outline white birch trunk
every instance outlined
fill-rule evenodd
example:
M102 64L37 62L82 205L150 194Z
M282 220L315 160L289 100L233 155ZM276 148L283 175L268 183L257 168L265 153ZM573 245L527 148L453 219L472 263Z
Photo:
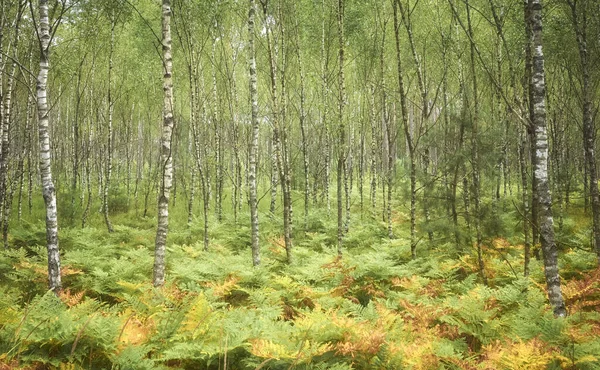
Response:
M48 12L48 0L40 0L39 4L40 26L39 34L40 50L40 70L37 79L37 85L36 89L37 95L38 122L40 153L40 169L42 188L42 194L45 202L46 210L46 231L48 262L48 272L49 288L56 293L61 290L60 259L59 250L58 231L57 210L55 189L52 178L50 140L49 130L50 126L47 90L47 85L49 65L50 27Z
M171 38L170 23L171 11L170 0L162 0L162 36L163 66L164 70L163 83L164 96L163 105L163 119L159 170L161 174L161 182L159 191L158 206L158 223L155 244L155 257L153 282L154 286L160 286L164 285L165 279L165 260L166 242L168 230L169 202L170 192L173 180L173 157L171 151L171 143L174 123L173 116L173 94L172 71Z
M545 79L544 58L542 47L542 9L541 0L529 0L530 12L529 20L532 32L532 57L533 62L531 80L532 90L531 94L533 106L532 115L532 121L535 137L535 164L533 177L537 184L537 196L539 211L540 240L543 253L544 267L549 299L556 316L566 316L566 310L561 290L558 269L558 252L555 240L552 210L552 198L550 192L548 170L548 141L546 121Z
M256 8L255 0L250 0L250 6L248 18L249 56L249 86L251 105L251 137L249 161L249 173L248 173L251 226L251 238L252 258L253 266L260 266L259 224L258 219L257 180L257 164L259 128L258 115L258 103L257 80L256 61L254 41L254 32Z

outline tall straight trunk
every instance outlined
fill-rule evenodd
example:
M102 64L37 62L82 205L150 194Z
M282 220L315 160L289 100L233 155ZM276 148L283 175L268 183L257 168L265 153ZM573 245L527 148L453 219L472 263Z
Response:
M365 131L365 119L361 116L360 130L359 149L359 162L358 167L359 171L358 188L359 192L360 212L361 219L362 221L364 210L364 185L365 163L365 142L366 138ZM363 108L361 105L361 111Z
M350 134L348 140L347 150L345 156L345 160L343 169L344 189L345 211L344 234L348 234L349 229L351 212L350 214L350 204L352 189L353 158L353 152L352 152L354 141L353 130L353 126L350 125Z
M196 147L196 118L195 112L196 105L195 100L193 66L193 43L188 39L189 53L186 57L188 76L189 89L190 107L190 124L188 130L188 143L187 152L190 154L197 154L194 150ZM188 228L193 223L193 209L195 198L197 179L196 181L197 167L197 156L192 156L191 175L189 186L189 191L187 207L187 222Z
M433 170L430 174L430 152L428 148L425 148L423 156L423 162L424 180L426 183L424 187L423 202L425 221L428 231L427 230L428 238L429 242L433 242L434 236L433 231L431 227L431 214L430 209L431 199L433 191Z
M248 44L249 60L249 87L251 106L251 140L250 145L248 183L249 181L249 194L251 226L251 238L252 258L253 266L258 266L260 262L259 227L258 214L257 183L258 137L259 139L258 104L256 57L254 41L254 30L255 24L256 4L255 0L250 0L250 6L248 18L248 34L249 40Z
M558 203L558 224L559 232L563 230L564 219L563 218L564 213L563 190L563 171L561 167L563 167L563 163L561 159L564 157L565 146L565 141L564 136L565 132L565 128L558 119L556 109L553 115L553 119L550 120L551 129L550 130L552 134L553 150L550 155L551 159L550 161L553 165L554 183L553 181L556 197L555 204ZM565 162L564 167L568 166Z
M133 155L132 150L133 140L127 140L125 147L125 157L127 162L126 167L126 186L127 206L129 207L131 199L131 181L132 175ZM126 138L132 138L133 124L133 117L135 110L135 102L131 108L129 119L126 126Z
M537 181L537 186L540 216L540 238L543 254L545 274L549 299L556 316L566 316L566 309L561 291L558 267L558 252L553 228L552 201L549 184L548 167L548 141L546 121L545 79L544 58L542 47L542 7L541 0L529 0L530 12L529 22L531 27L532 36L532 73L531 77L533 114L532 115L532 122L535 134L535 150L536 158L533 178Z
M4 0L0 0L0 161L2 161L2 154L3 140L2 140L4 116L4 112L1 106L4 99L4 79L3 66L5 65L4 56L4 47L3 42L4 42L5 16L5 7ZM0 206L3 200L0 197ZM0 210L1 213L1 207Z
M393 123L390 120L388 116L385 122L386 133L387 139L387 167L386 171L387 189L386 215L388 238L394 239L392 224L392 208L391 210L392 193L394 177L394 169L393 146L394 144L392 127ZM395 115L395 111L393 114Z
M190 92L190 121L193 144L194 166L192 174L192 183L195 183L195 174L198 173L200 180L203 204L203 219L204 227L203 234L204 250L208 251L209 242L208 227L208 205L210 201L204 172L202 167L201 154L200 134L198 127L199 107L198 100L199 90L197 78L197 69L193 49L193 45L190 48L190 59L188 67ZM193 197L190 197L188 223L191 223L192 210L193 204Z
M73 221L75 217L75 201L80 173L79 174L80 158L80 109L83 92L81 91L82 73L85 58L82 58L78 68L75 98L75 118L73 124L73 147L72 170L71 197L71 220Z
M533 87L532 83L533 63L533 58L532 41L533 35L532 26L530 22L531 14L531 9L529 0L524 0L524 12L526 37L527 41L525 47L525 84L527 95L529 124L528 131L530 142L530 153L531 167L535 168L537 159L535 151L535 131L533 127ZM533 252L538 261L540 258L538 245L540 232L539 225L538 207L537 190L537 180L535 176L532 176L531 182L531 217L530 221L532 230L532 242Z
M524 276L529 276L529 268L531 253L530 230L529 207L528 185L527 164L526 158L527 148L527 135L524 129L520 129L520 144L518 150L519 160L521 175L522 193L523 215L524 252Z
M383 162L387 165L384 171L387 188L387 200L384 199L385 206L384 209L384 218L387 224L388 238L393 239L394 237L392 225L392 212L391 205L394 176L394 160L393 155L394 137L393 139L394 132L392 128L395 122L390 122L390 114L387 107L387 96L385 80L385 61L384 57L385 53L386 24L388 23L384 21L383 28L383 33L381 43L381 48L379 57L379 61L381 93L381 113L382 123L385 133L386 146L385 144L387 158ZM395 110L392 114L395 119L396 116Z
M164 71L163 80L163 119L159 170L161 175L158 202L158 221L155 245L155 256L153 278L153 284L158 287L164 285L165 279L165 256L167 235L168 231L169 201L170 194L173 178L173 156L171 152L171 143L174 124L173 113L173 94L172 71L171 38L170 24L171 12L170 0L162 0L162 35L163 67Z
M239 147L240 127L238 120L237 112L239 112L239 107L237 90L237 86L235 80L235 72L232 71L231 86L233 97L232 115L233 133L234 166L234 174L232 184L233 189L232 196L232 203L234 218L234 224L238 224L238 214L241 209L243 201L242 188L242 164Z
M487 278L485 272L482 251L482 235L480 223L480 179L478 139L479 121L479 109L478 82L475 67L475 48L474 33L472 28L471 13L471 9L468 0L465 0L467 15L467 22L470 45L470 65L472 82L473 112L472 118L471 145L472 155L471 159L472 163L472 171L474 211L474 219L476 234L476 243L479 271L484 283L487 285Z
M410 167L410 192L411 196L410 207L410 239L411 255L413 259L416 259L416 249L417 245L416 232L416 197L417 193L416 184L415 142L409 126L407 103L405 91L401 56L400 33L398 18L398 4L399 0L395 0L393 6L394 27L397 64L398 83L401 107L402 119L409 157Z
M219 106L217 85L216 54L216 40L213 41L211 59L212 57L212 101L213 105L212 110L212 117L215 133L215 193L215 213L217 217L217 221L221 222L222 218L223 176L222 149L222 134L220 117L219 112Z
M195 199L196 183L196 163L193 163L191 167L191 175L189 187L188 205L187 206L188 214L187 221L189 227L192 224L193 220L193 207ZM193 137L189 137L188 153L192 153ZM193 102L189 102L192 108L189 110L193 111Z
M450 121L448 95L448 69L449 69L447 56L449 40L448 36L442 34L442 54L443 66L442 87L443 109L443 119L445 136L444 143L444 147L445 155L452 157L450 146L450 129L449 125ZM457 193L459 169L459 163L454 158L453 163L449 163L447 171L452 173L452 180L447 184L448 212L453 222L454 232L455 246L457 250L461 249L457 207ZM459 148L462 148L462 143L464 130L460 129ZM460 127L463 127L462 122Z
M371 208L374 212L376 205L377 179L377 137L376 122L375 118L376 114L375 109L375 87L371 84L370 93L370 103L369 118L371 129L370 157L370 174L371 178L370 185L370 190Z
M571 8L573 26L576 35L580 59L582 91L581 90L583 121L583 140L585 156L585 164L589 180L589 193L591 200L591 204L593 224L593 231L594 247L598 257L600 260L600 195L598 189L598 178L596 165L595 146L595 134L593 106L593 89L590 71L590 60L587 37L588 29L588 18L586 2L578 3L574 0L569 0L568 2ZM579 3L582 8L580 16L577 6Z
M320 52L321 70L321 105L320 107L321 123L325 133L323 138L324 142L323 148L324 152L325 172L324 187L323 192L325 199L328 217L331 213L330 185L331 171L331 134L329 129L328 116L329 80L327 72L327 58L325 46L326 34L325 21L326 17L325 8L325 0L322 0L321 5L322 21L321 28L321 48Z
M2 212L2 234L4 247L8 249L8 233L10 220L11 204L11 197L9 196L7 176L8 172L8 162L10 154L10 141L12 98L15 81L15 76L17 64L19 35L21 17L25 3L19 2L15 23L15 32L13 40L13 59L10 70L8 74L6 96L4 96L4 113L2 116L2 143L0 151L0 202L3 207Z
M278 142L278 138L274 130L271 137L270 146L271 174L271 181L270 185L271 195L269 211L272 216L274 215L276 207L277 197L277 186L279 185L278 176L278 171L279 171L277 159L277 151L276 147Z
M234 219L234 224L237 224L238 218L238 211L240 210L242 200L241 193L241 165L239 149L239 130L238 115L239 109L237 89L235 74L235 70L238 58L238 52L233 52L231 56L232 61L231 68L228 62L229 56L223 58L226 71L226 75L228 83L226 91L227 93L227 101L231 122L231 135L233 155L230 159L231 181L231 203ZM225 49L224 39L222 36L220 44L223 51L223 55L227 55Z
M338 137L339 145L338 150L337 173L337 227L338 225L337 235L338 239L337 248L338 255L342 255L342 244L344 232L343 207L343 189L345 175L346 153L347 149L345 143L345 124L344 120L345 92L344 69L345 58L344 51L344 0L338 0L337 19L338 27L339 49L338 57L339 61L339 67L338 78L339 86L338 109Z
M26 142L27 148L27 175L28 179L27 190L28 214L31 215L33 207L33 186L35 166L34 161L32 158L35 155L33 142L36 128L32 121L34 120L34 111L33 107L35 103L35 97L28 93L27 104L28 108L26 112L27 116L26 120L27 120ZM33 43L29 50L28 69L32 71L34 46ZM28 86L32 86L35 76L29 74L28 81Z
M300 30L297 18L295 16L296 22L295 26L296 28L296 55L298 64L300 83L300 115L299 120L301 135L301 144L303 160L304 188L304 230L308 231L308 219L310 194L309 171L308 143L306 121L307 116L306 113L306 102L305 75L303 65L303 61L301 53L301 47Z
M136 176L133 194L134 200L134 204L137 217L139 209L138 200L139 200L140 184L143 178L143 160L144 156L143 143L143 134L141 113L138 114L137 131L136 154L137 152L136 161Z
M193 100L195 105L191 107L195 113L195 119L192 126L193 130L195 151L195 156L197 169L200 180L203 199L203 220L204 228L203 232L204 236L203 240L204 246L204 251L208 251L209 243L209 228L208 224L209 216L210 190L210 183L208 175L208 171L203 171L201 159L201 151L199 131L197 127L198 121L202 115L202 121L206 122L206 110L204 106L200 112L200 105L198 102L200 94L200 85L198 82L199 77L197 68L198 64L195 60L197 57L192 51L191 58L191 65L193 65L190 84L193 86L193 92L195 97ZM207 145L203 145L205 158ZM208 133L206 133L206 137L208 137Z
M36 89L37 97L38 122L40 154L40 168L42 191L46 209L46 232L48 263L48 274L49 288L56 293L61 290L60 258L59 249L56 192L52 178L51 161L50 137L49 133L50 127L47 88L49 66L50 24L48 13L48 0L39 0L39 24L40 70L37 79Z
M91 153L93 133L93 127L92 123L93 109L92 105L90 105L90 109L88 121L87 136L84 146L84 157L83 159L84 163L85 179L87 194L87 201L81 217L81 227L84 228L86 227L88 216L91 209L93 192L92 192L91 169L91 158L90 160ZM94 101L93 88L89 90L90 101ZM92 69L92 85L93 87L94 73Z
M277 62L275 58L271 37L272 31L268 24L266 33L267 39L267 46L269 57L270 74L273 124L273 150L277 173L283 196L283 209L284 239L287 261L288 263L292 263L292 241L291 236L292 230L291 207L291 200L289 175L289 171L286 158L285 137L285 129L284 124L285 116L283 110L280 111L279 104L279 99L277 87ZM285 80L282 75L282 98L284 98L285 93L283 81ZM282 30L282 55L284 51L283 44L285 40L283 38L283 27ZM268 17L266 5L263 10L266 18Z
M402 1L398 1L398 6L401 13L403 23L406 29L412 57L414 63L415 63L417 75L417 83L421 99L421 111L420 122L421 128L427 131L427 128L430 114L427 88L425 84L425 75L423 69L423 64L418 56L416 44L414 40L411 18L410 17L412 11L405 11ZM425 185L423 195L423 206L426 224L430 223L429 199L431 191L430 179L428 171L429 158L424 158L424 162L425 166L424 171L426 184ZM431 242L433 239L433 233L430 229L428 232L428 237ZM429 150L427 148L424 155L429 156Z
M114 232L113 227L109 217L109 199L112 171L113 141L113 114L114 110L112 92L112 81L113 61L115 30L116 23L115 19L111 19L111 34L109 52L108 85L108 114L107 137L107 148L106 163L103 192L102 196L104 220L109 233Z
M188 151L192 156L192 170L190 188L190 194L188 200L188 226L193 222L193 206L195 198L195 194L198 178L201 186L202 199L203 203L203 218L204 224L203 237L204 251L207 251L209 246L208 223L208 206L210 201L207 186L205 174L202 165L202 146L200 142L200 134L198 124L201 115L199 102L200 89L198 81L198 63L193 38L186 34L186 59L188 74L190 109L190 119ZM202 117L207 110L202 109ZM206 122L205 117L201 119Z
M31 175L31 127L32 101L31 94L28 94L27 99L25 113L25 127L23 137L23 155L20 182L21 182L20 187L18 210L18 221L21 221L22 213L22 194L24 186L25 176L24 162L27 162L28 199L30 205L31 194L31 190L29 186L32 182ZM29 56L30 62L32 58L32 49L30 49ZM29 86L31 86L31 76L29 76Z

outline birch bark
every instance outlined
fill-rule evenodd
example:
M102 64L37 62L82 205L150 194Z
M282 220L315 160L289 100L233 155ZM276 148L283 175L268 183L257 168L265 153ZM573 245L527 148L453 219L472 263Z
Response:
M50 138L49 132L50 126L48 101L47 86L49 68L50 34L50 25L48 13L48 0L39 0L39 22L40 70L37 78L36 89L38 117L38 126L40 153L40 168L42 191L46 209L46 232L48 263L48 274L49 288L56 293L61 290L60 259L59 248L56 193L52 177L51 161Z
M558 269L558 252L553 228L552 199L550 192L548 172L548 140L546 120L546 111L544 58L542 46L542 7L541 0L529 0L530 14L529 21L532 34L532 69L531 82L532 90L531 94L532 100L532 121L535 137L535 156L534 179L537 183L537 196L539 211L540 240L543 253L545 275L550 303L553 307L555 316L566 316L566 310L561 290Z
M249 86L251 105L251 134L248 181L249 183L249 196L251 224L251 237L252 261L254 266L260 265L259 225L258 214L257 185L257 166L259 127L258 116L258 103L257 80L256 60L254 40L254 32L256 9L256 4L255 0L250 0L250 6L248 18L248 34L249 40L248 44L249 60Z
M173 113L173 94L172 71L171 38L170 22L171 14L171 9L170 0L162 0L162 35L163 67L164 71L163 80L163 117L160 158L160 165L161 181L158 200L158 222L155 243L155 255L153 281L154 286L160 286L164 285L165 279L165 260L166 242L168 230L169 202L170 195L173 179L173 158L171 150L171 143L174 124Z

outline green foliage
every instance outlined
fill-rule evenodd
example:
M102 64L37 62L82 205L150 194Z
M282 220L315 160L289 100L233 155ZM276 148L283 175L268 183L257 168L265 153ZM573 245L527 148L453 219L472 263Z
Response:
M564 292L573 314L566 319L556 320L547 305L541 262L531 261L531 278L520 278L522 250L505 239L493 239L490 232L485 262L491 286L482 286L473 254L456 255L452 242L419 246L419 258L411 261L408 237L400 228L397 239L387 240L386 225L367 216L349 232L343 258L336 256L335 222L314 211L308 232L295 236L294 265L287 265L278 224L266 226L261 235L263 262L260 268L249 267L248 224L235 225L227 214L222 224L209 219L211 241L207 253L203 249L203 226L199 219L190 226L174 225L167 250L167 286L157 289L150 285L154 231L145 219L132 217L125 223L115 224L115 232L109 235L102 226L61 230L64 291L58 296L42 290L45 283L45 249L40 246L41 229L25 222L10 237L19 247L0 254L0 363L58 367L63 366L130 369L191 368L219 369L226 359L228 368L243 369L348 369L511 368L534 367L597 369L600 327L598 314L594 310L600 300L600 274L593 269L592 254L577 248L562 254L561 267L566 277ZM499 217L500 223L509 225L512 214Z

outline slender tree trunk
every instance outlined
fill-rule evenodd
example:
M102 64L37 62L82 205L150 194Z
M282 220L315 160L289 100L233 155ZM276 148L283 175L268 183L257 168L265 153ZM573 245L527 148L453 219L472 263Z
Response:
M520 129L520 135L519 156L519 161L521 174L522 194L523 214L523 218L524 250L524 276L529 276L529 267L531 254L530 231L529 206L528 186L527 163L526 159L527 147L527 134L524 129Z
M221 119L220 121L218 94L217 86L216 55L215 51L216 47L216 40L214 40L212 48L212 98L213 106L212 113L212 117L215 133L215 193L215 211L218 223L222 221L222 208L223 186L222 140Z
M533 176L537 183L537 188L540 212L540 237L543 253L545 274L549 299L556 316L566 316L566 310L561 291L558 267L558 252L554 235L552 211L552 200L549 187L548 168L548 142L546 122L545 80L544 59L542 48L542 7L541 0L529 0L530 12L529 20L532 33L532 62L532 103L533 107L532 122L535 134L535 139L534 143L536 158Z
M172 186L173 176L173 156L171 152L171 143L174 124L173 113L173 94L172 71L171 38L170 24L171 12L170 0L162 0L162 33L163 67L164 71L163 82L164 97L163 104L163 120L161 141L160 162L159 168L161 176L161 181L158 200L158 223L155 244L155 256L153 280L154 286L160 286L164 285L165 279L165 270L166 264L165 260L166 242L168 230L169 203L170 191Z
M371 208L374 213L376 206L377 178L377 139L375 103L375 88L372 84L370 91L370 106L369 117L371 129L370 159L370 173L371 177L370 186L370 190Z
M343 192L346 157L345 157L347 149L345 142L345 138L346 134L344 117L345 95L344 66L345 61L344 48L344 0L338 0L337 18L338 24L339 51L338 55L339 63L338 81L339 85L338 112L338 138L339 144L338 151L337 174L337 222L338 226L337 235L338 239L337 248L338 255L342 255L342 245L344 233L343 204L344 193Z
M417 245L416 232L416 197L417 193L416 184L416 168L414 139L409 126L407 104L404 83L403 71L401 57L400 32L398 18L398 4L399 0L395 0L393 6L395 42L396 48L398 82L403 125L409 157L410 167L410 192L411 196L410 207L410 239L411 255L413 259L416 259L416 249Z
M532 41L533 35L532 26L530 22L531 14L531 8L528 0L524 0L524 4L525 28L527 41L525 47L525 83L527 94L528 110L529 122L528 133L530 141L530 153L531 167L535 168L537 159L535 151L535 133L532 122L533 120L533 85L532 87L533 59ZM535 176L532 176L531 183L532 194L531 195L531 214L532 242L533 252L537 260L540 259L538 243L539 243L539 235L540 231L539 226L538 206L537 193L537 180Z
M364 187L365 165L365 142L366 138L365 131L365 121L364 117L361 117L360 129L359 150L359 162L358 166L359 172L358 187L359 191L360 211L361 221L364 214ZM362 105L360 109L364 109Z
M88 122L87 134L87 138L85 143L84 162L85 176L87 192L87 201L81 217L81 223L82 229L86 227L88 216L91 209L93 192L92 190L91 161L90 157L92 149L93 129L92 120L93 112L93 108L90 104L90 110ZM90 101L94 101L93 89L90 89L89 95L90 97ZM92 69L92 84L93 86L94 74Z
M50 31L50 23L48 13L48 0L39 0L39 24L40 70L37 79L37 102L40 152L40 170L42 186L42 192L46 209L46 234L48 258L48 272L49 288L56 293L60 292L61 286L60 262L56 197L55 187L52 179L50 139L49 133L50 127L48 103L47 88L49 65Z
M270 146L271 174L271 180L270 187L271 195L269 211L272 217L274 216L276 207L277 197L277 188L279 184L278 177L279 168L278 167L277 156L277 152L278 138L274 130L271 137Z
M301 142L303 161L304 183L304 231L308 231L308 219L310 194L309 171L308 141L306 123L306 102L305 75L303 65L303 61L301 53L301 47L300 30L298 22L298 18L296 15L296 25L296 53L298 64L300 83L300 115L299 119L301 135Z
M108 88L108 116L107 139L107 149L105 174L103 192L103 217L109 233L114 232L113 227L109 217L109 199L112 171L113 141L113 120L114 104L112 96L112 80L113 62L114 44L116 23L115 19L111 19L111 34L109 52ZM114 14L110 17L114 18Z
M85 57L80 62L77 74L77 80L75 96L76 101L75 104L75 118L73 124L73 148L72 171L71 196L71 220L74 221L75 217L75 202L79 178L80 178L79 168L80 164L80 121L80 110L83 91L81 91L82 73Z
M598 189L598 178L596 165L595 144L595 132L593 112L593 101L592 103L593 90L590 72L590 67L587 35L588 31L588 15L585 1L580 3L575 0L568 0L572 13L572 20L577 40L582 75L581 78L582 88L581 95L582 99L583 123L583 143L585 155L585 166L589 179L589 193L591 200L591 205L593 224L593 230L594 248L600 260L600 195ZM582 7L580 16L577 6L578 4Z
M11 67L8 75L6 96L2 96L4 99L4 113L2 116L2 143L0 151L0 202L3 206L2 213L2 234L4 247L8 249L8 233L10 220L11 206L12 201L9 195L7 178L8 170L8 164L10 153L10 142L12 98L15 81L15 76L17 64L15 62L18 56L18 49L20 25L21 17L25 3L20 1L19 2L15 23L13 43L13 56L14 60L10 63Z
M392 193L394 178L394 167L393 148L394 142L393 138L392 123L388 117L385 121L386 132L387 140L387 168L386 172L387 188L387 195L386 214L388 234L388 238L393 239L395 238L393 231L392 224L392 209L391 205L392 197Z
M249 40L248 44L249 60L249 86L251 105L251 136L249 162L249 194L251 225L251 236L252 258L253 266L260 265L259 225L258 218L257 179L258 141L259 136L258 107L257 77L255 48L254 41L254 34L256 7L255 0L250 0L250 6L248 18L248 34Z
M27 130L26 134L27 156L27 162L28 190L27 188L28 196L28 214L31 215L33 206L32 200L33 196L33 173L35 170L32 158L34 154L32 153L34 146L32 141L34 136L35 125L31 123L34 119L34 114L33 107L35 102L32 94L28 94L27 103L28 108L26 112L27 116ZM28 68L31 72L33 63L33 52L34 46L32 45L29 52ZM29 74L28 82L28 86L33 86L34 76L30 75Z
M283 212L284 234L284 240L286 252L287 262L292 264L292 243L291 234L292 230L290 185L285 150L285 131L284 124L285 116L283 110L280 111L279 104L279 99L277 87L277 63L273 50L275 46L272 43L272 32L271 28L268 24L266 33L267 39L267 46L269 57L272 106L273 138L273 151L275 163L274 169L276 169L283 196ZM282 75L282 98L285 98L284 83L284 78ZM265 5L264 10L265 20L269 16ZM282 27L282 55L284 51L283 45L284 41Z
M0 0L0 168L1 164L4 160L2 153L3 149L3 143L4 111L2 108L2 104L4 100L4 71L3 71L5 63L4 58L4 43L5 15L5 7L4 0ZM2 212L2 198L0 198L0 216ZM2 185L2 181L0 181L0 192ZM0 175L0 176L4 176L4 171ZM0 222L0 224L2 220L0 217Z
M196 168L195 163L191 166L191 176L189 188L188 206L187 204L188 212L188 216L187 220L188 226L192 224L193 220L193 207L195 199L196 181ZM190 138L189 142L190 144L188 147L188 152L191 153L192 151L191 145L194 140Z
M194 165L192 176L192 190L194 189L194 185L196 173L198 173L200 180L202 194L203 208L204 238L203 236L204 247L204 251L208 251L209 244L208 225L208 203L210 201L204 172L202 167L201 152L200 135L198 127L198 117L200 116L198 100L199 96L199 90L197 78L197 64L195 60L194 45L190 44L188 68L190 95L190 123L193 143ZM192 193L188 207L188 223L192 223L193 193Z
M472 123L471 139L472 161L472 167L474 211L475 216L474 220L476 232L476 243L479 271L485 285L487 285L487 278L485 272L482 251L482 235L480 223L480 219L481 215L480 210L480 189L479 156L478 142L479 118L479 109L478 82L475 67L475 48L474 33L472 28L471 13L471 9L468 0L465 1L467 12L467 19L470 47L470 63L472 83L472 92L474 107L473 116L471 117Z
M22 199L24 187L25 175L24 163L27 162L28 184L31 184L31 134L31 125L32 103L32 99L30 94L28 93L25 114L25 127L23 135L23 144L21 166L20 173L21 171L19 195L18 214L18 221L21 221L22 215ZM31 199L31 190L28 186L28 199ZM31 62L32 57L32 50L30 47L29 58ZM31 76L28 78L29 82L29 86L31 86Z
M323 194L325 199L328 217L330 216L331 212L330 185L331 173L331 135L328 122L329 114L328 107L329 91L329 80L327 70L327 61L328 55L326 55L326 28L325 21L326 17L325 8L325 0L322 0L321 5L322 18L320 59L321 63L321 102L320 104L321 124L324 130L324 143L323 147L324 153L325 170Z

